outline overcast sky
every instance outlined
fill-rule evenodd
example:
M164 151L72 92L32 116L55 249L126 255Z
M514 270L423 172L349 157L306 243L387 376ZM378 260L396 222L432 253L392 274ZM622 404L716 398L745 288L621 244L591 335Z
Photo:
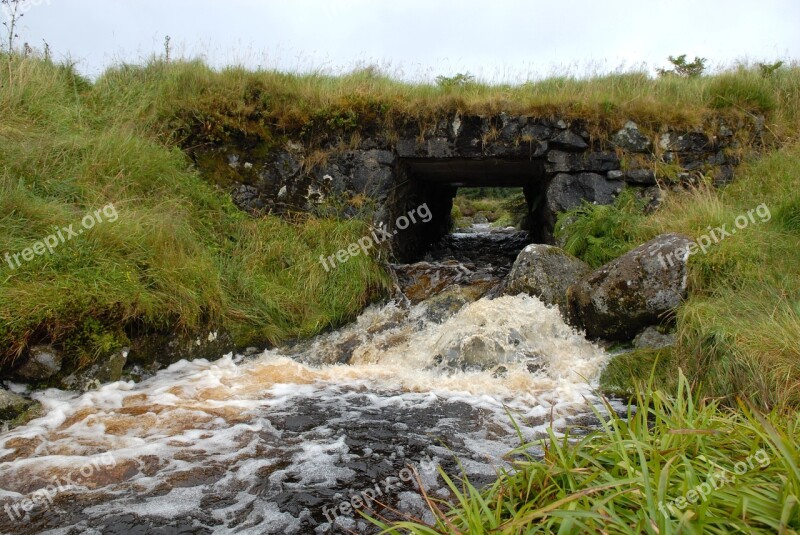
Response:
M567 70L583 74L645 64L652 68L665 65L665 57L683 53L707 57L712 65L730 64L737 60L800 59L800 2L796 0L605 0L469 0L449 1L421 0L69 0L22 0L25 12L18 40L40 48L46 39L57 57L70 56L84 73L95 76L107 66L119 61L140 62L152 54L162 54L164 36L171 36L175 55L200 56L217 66L235 63L286 70L347 69L366 63L381 65L394 75L414 79L469 72L494 81L519 81Z

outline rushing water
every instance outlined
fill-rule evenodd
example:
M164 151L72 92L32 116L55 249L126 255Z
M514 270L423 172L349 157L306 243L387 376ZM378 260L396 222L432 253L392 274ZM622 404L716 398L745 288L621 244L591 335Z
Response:
M465 290L457 288L415 305L404 299L368 308L353 324L310 341L248 357L229 355L217 361L181 362L140 383L119 382L82 395L52 390L37 395L47 413L29 424L0 436L0 531L7 533L101 534L126 533L370 533L376 531L352 508L393 518L402 515L431 520L418 485L433 497L449 497L437 467L457 477L463 469L475 484L488 483L507 461L506 454L521 443L543 437L548 426L591 425L592 385L607 355L564 324L557 311L526 295L471 301ZM441 259L429 258L425 269L435 269ZM480 270L459 264L472 274Z

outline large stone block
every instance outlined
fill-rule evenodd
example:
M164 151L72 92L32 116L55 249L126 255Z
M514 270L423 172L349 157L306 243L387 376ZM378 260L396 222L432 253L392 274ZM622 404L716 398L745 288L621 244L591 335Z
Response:
M690 238L677 234L664 234L646 243L584 277L568 290L570 320L576 325L585 329L587 336L612 340L629 340L645 327L659 323L680 304L687 291L687 262L689 255Z

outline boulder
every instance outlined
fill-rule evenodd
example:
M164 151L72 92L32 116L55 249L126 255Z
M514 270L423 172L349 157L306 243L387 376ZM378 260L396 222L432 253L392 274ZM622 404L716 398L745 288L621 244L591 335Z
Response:
M552 148L573 152L577 152L584 151L590 147L582 137L569 130L564 130L552 139L550 144Z
M4 389L0 389L0 420L5 421L10 421L15 419L34 405L34 402L19 395L8 391Z
M636 123L632 121L628 121L623 128L612 137L612 142L618 147L630 152L639 153L651 152L653 146L651 140L641 133Z
M525 293L539 299L547 305L557 305L564 315L567 310L567 289L581 278L589 273L591 269L587 264L578 259L573 257L558 247L544 244L530 244L519 255L513 266L508 278L504 293L508 295L516 295L520 293Z
M612 340L629 340L646 326L656 324L677 307L687 292L687 262L689 254L690 238L677 234L661 235L582 278L568 290L570 321L585 330L588 337Z
M15 376L25 381L35 382L47 380L58 373L62 367L63 358L62 354L50 345L39 345L31 347L28 351L28 356L21 366L14 371Z

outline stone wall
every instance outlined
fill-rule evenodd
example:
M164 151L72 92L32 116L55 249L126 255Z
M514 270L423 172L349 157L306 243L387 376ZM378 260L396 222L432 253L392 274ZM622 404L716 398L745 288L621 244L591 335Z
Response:
M311 210L336 200L344 217L355 215L366 200L375 207L376 218L389 224L410 208L426 202L434 213L434 224L423 229L410 229L395 240L395 252L402 257L411 257L448 230L452 199L459 186L518 186L524 188L529 207L529 225L536 242L551 243L557 214L580 205L583 200L599 204L610 204L624 187L633 188L657 204L660 188L678 187L705 182L721 185L731 181L743 147L757 144L762 123L756 118L749 124L726 125L721 119L711 119L704 128L692 131L648 130L631 121L619 129L587 122L501 114L493 116L464 116L455 114L427 127L412 121L390 132L377 131L352 137L347 143L328 141L317 146L290 137L268 150L251 150L235 143L219 144L190 153L205 173L218 173L222 167L231 178L229 184L235 204L253 214Z

